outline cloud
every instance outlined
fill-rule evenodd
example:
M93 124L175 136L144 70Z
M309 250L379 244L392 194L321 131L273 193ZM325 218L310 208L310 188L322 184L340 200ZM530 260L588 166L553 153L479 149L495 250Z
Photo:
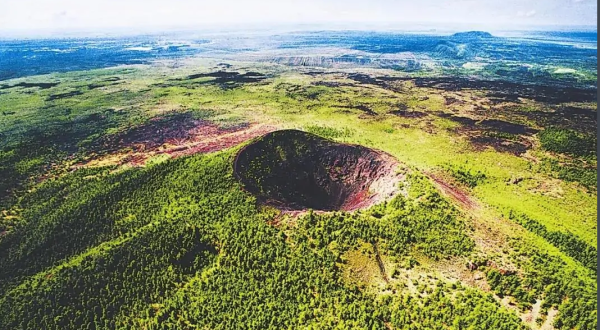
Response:
M67 11L62 11L58 12L54 14L54 18L57 19L63 18L67 16Z
M573 3L580 3L585 1L587 0L572 0Z
M517 13L517 16L522 17L532 17L536 15L536 10L531 10L526 12L522 11L518 11Z

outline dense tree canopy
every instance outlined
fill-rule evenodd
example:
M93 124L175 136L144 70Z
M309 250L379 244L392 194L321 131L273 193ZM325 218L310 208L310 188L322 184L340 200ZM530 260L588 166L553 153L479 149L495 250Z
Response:
M196 156L167 161L142 169L131 169L112 173L110 168L80 170L54 181L48 181L21 201L26 222L0 240L1 271L0 329L64 329L137 328L158 329L305 328L314 329L333 328L385 329L390 325L397 329L455 329L478 328L511 329L524 328L517 316L503 308L488 294L472 289L451 290L442 281L428 294L414 296L408 293L378 295L343 280L341 254L356 247L360 241L378 243L382 254L402 255L413 249L433 259L469 254L474 244L464 232L465 226L455 209L437 193L425 177L413 175L408 193L371 209L350 214L342 212L319 214L310 212L291 226L272 226L268 222L277 212L259 207L252 196L243 191L231 174L232 152L204 156Z

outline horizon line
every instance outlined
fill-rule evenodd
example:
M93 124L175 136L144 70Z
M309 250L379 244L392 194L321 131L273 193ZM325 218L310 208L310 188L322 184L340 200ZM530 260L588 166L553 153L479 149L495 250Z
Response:
M227 32L231 33L249 29L248 33L265 32L279 33L284 32L334 31L413 32L461 32L465 31L510 32L597 32L597 25L557 24L521 24L517 25L476 23L463 23L451 22L447 23L431 22L338 22L334 23L316 22L290 23L267 23L247 22L238 24L225 23L205 25L193 25L171 26L109 27L72 28L54 29L16 29L0 31L0 39L28 39L67 38L76 36L80 38L93 38L99 35L110 35L114 37L123 36L154 35L164 33L191 32L204 33ZM415 25L412 29L406 27L410 25ZM465 28L458 29L459 25Z

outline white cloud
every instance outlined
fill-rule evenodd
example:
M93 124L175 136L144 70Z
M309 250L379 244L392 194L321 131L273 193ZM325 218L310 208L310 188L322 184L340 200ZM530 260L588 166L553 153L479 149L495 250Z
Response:
M522 17L532 17L536 15L536 10L530 10L530 11L523 12L525 11L519 11L517 12L517 16Z

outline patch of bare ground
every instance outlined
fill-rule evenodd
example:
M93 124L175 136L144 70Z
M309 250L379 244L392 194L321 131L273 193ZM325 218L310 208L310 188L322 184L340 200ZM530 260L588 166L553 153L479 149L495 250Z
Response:
M495 296L494 297L501 305L517 314L524 324L528 325L532 330L553 330L555 329L553 325L554 320L558 314L558 310L554 308L549 309L547 313L542 313L542 301L537 299L530 309L522 312L513 301L512 297L506 296L502 298ZM537 323L541 320L541 324Z
M418 296L426 296L428 292L422 292L423 288L434 288L438 280L448 283L459 283L464 286L481 290L490 293L499 304L515 313L523 322L535 330L554 330L552 324L558 312L556 309L550 309L547 314L542 313L541 305L542 301L538 300L530 309L523 311L519 309L513 298L509 296L505 296L501 298L497 295L493 294L483 271L475 269L470 269L463 258L451 258L453 259L434 262L426 260L421 260L422 264L412 268L403 268L396 265L387 265L390 267L395 267L394 274L389 283L394 287L406 290L413 295ZM503 272L508 271L493 263L489 263L488 267L494 267ZM538 319L543 320L540 325Z
M491 290L487 282L485 274L479 270L470 270L465 264L465 260L458 258L453 258L453 259L436 263L432 267L445 279L450 282L459 282L470 287L477 288L488 293Z
M166 153L174 157L176 157L198 153L207 153L222 150L239 144L243 142L263 135L276 130L277 128L273 126L256 124L250 124L244 127L232 130L217 130L214 134L198 135L202 137L195 139L186 145L175 145L171 148L162 151L159 153Z
M528 189L531 193L543 195L558 199L564 197L563 183L564 182L558 179L548 178L543 178L545 179L531 180L532 182Z
M105 139L99 149L104 151L100 154L93 156L85 162L74 165L74 167L91 166L120 165L143 166L149 158L162 155L170 157L177 157L199 153L209 153L229 148L248 140L275 130L275 127L267 125L245 123L228 127L221 127L214 123L206 120L194 119L188 116L174 118L162 117L152 120L148 123L125 132Z
M557 309L552 308L552 309L549 310L546 319L542 325L540 329L541 330L551 330L555 329L553 325L554 323L554 321L559 312Z
M558 314L558 310L554 308L548 310L547 314L542 313L542 301L537 299L535 303L532 307L532 309L527 311L523 313L518 313L523 322L529 326L533 329L546 330L551 330L555 329L552 325L557 314ZM506 307L514 309L514 306L508 306ZM537 323L541 320L541 324Z

